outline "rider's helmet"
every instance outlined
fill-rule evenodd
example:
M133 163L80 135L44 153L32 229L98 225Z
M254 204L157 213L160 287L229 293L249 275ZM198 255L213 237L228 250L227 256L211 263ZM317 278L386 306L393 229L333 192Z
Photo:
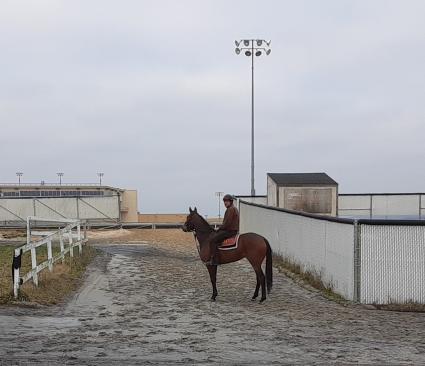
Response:
M234 197L232 195L228 194L226 194L225 196L224 194L223 201L232 201L233 203Z

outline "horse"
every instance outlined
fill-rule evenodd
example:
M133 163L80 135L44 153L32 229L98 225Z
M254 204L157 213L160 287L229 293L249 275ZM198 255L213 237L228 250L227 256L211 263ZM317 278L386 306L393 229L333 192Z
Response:
M257 281L254 293L252 297L253 302L258 297L260 286L261 288L261 295L260 304L266 299L266 283L267 285L267 292L270 293L273 284L272 263L272 251L269 242L265 238L258 234L254 233L244 233L239 236L237 248L228 250L217 250L217 256L218 264L225 264L235 262L245 258L249 261L255 272ZM190 206L188 216L182 228L184 232L194 232L195 236L198 241L199 245L198 249L200 258L204 263L208 270L213 290L211 301L215 301L218 294L216 285L217 265L212 265L210 261L211 257L211 250L210 239L215 231L210 225L197 211L196 206L193 211ZM265 276L261 267L264 259L266 260Z

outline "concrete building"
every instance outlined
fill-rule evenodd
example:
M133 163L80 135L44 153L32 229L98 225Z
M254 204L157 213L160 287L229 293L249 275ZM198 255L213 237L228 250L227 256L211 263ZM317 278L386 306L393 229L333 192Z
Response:
M338 183L331 178L325 173L267 173L267 205L277 207L298 211L336 216L338 211Z
M52 184L43 182L39 184L28 183L22 184L0 184L0 222L20 222L25 221L27 216L35 216L58 219L62 218L87 220L95 222L138 222L137 197L137 191L93 184Z

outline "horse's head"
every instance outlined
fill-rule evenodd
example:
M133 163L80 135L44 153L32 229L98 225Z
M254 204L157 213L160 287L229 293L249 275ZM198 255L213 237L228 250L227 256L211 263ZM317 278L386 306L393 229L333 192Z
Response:
M186 219L185 223L183 224L182 229L185 232L190 232L195 231L196 228L195 223L196 220L195 217L197 214L197 208L195 207L193 211L190 206L189 209L189 214Z

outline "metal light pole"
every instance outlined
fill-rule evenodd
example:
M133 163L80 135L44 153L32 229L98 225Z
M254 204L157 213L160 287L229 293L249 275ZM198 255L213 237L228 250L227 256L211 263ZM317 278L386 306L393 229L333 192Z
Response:
M59 177L59 184L61 185L62 180L62 176L65 174L61 172L58 172L57 174Z
M223 196L224 192L215 192L215 195L218 196L218 217L220 220L221 216L221 196Z
M18 183L20 186L21 182L21 176L24 174L21 172L16 172L16 174L18 177Z
M104 173L100 172L96 174L99 176L99 183L101 187L102 184L102 178L104 175Z
M270 45L272 41L268 41L261 39L244 39L239 41L235 41L236 48L235 51L238 56L242 51L246 51L244 53L247 57L251 57L251 123L251 196L255 196L254 177L254 54L258 57L265 53L266 55L270 55L271 51Z

